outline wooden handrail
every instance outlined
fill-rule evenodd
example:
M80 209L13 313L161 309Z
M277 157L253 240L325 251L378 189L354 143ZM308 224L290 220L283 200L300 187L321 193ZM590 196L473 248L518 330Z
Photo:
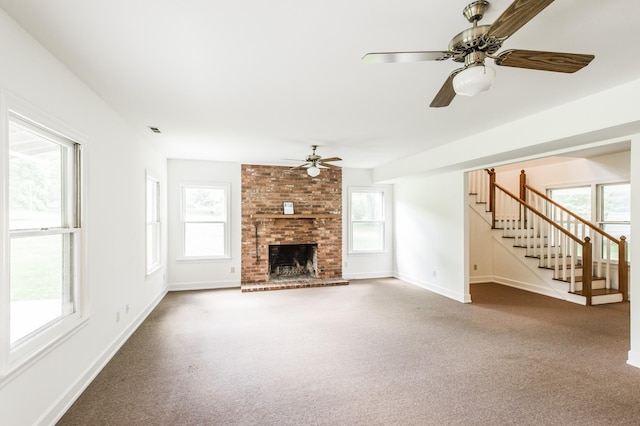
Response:
M539 191L523 182L521 188L529 190L544 200L589 228L593 232L614 243L618 248L618 290L622 293L623 301L628 302L628 264L626 255L626 237L622 236L618 239L595 225L572 212L559 204ZM590 252L590 261L593 260ZM522 170L521 181L524 174ZM587 261L583 259L584 263Z
M593 274L592 251L592 244L589 237L585 237L584 242L570 232L547 217L544 213L539 211L533 206L524 201L497 183L493 183L494 187L499 189L521 205L533 213L539 218L546 222L553 228L562 233L567 237L582 247L582 266L583 270L582 289L582 293L585 298L585 302L587 306L592 306L592 280Z
M524 187L537 195L541 197L546 201L552 204L556 207L565 212L590 228L597 233L613 241L618 244L620 243L620 240L616 238L594 225L590 222L582 218L561 205L534 188L525 183Z
M532 205L527 203L532 201L527 195L527 190L538 197L552 207L560 211L560 215L565 214L588 229L592 236L598 236L603 241L607 240L618 247L618 290L622 293L623 301L628 301L628 274L627 247L626 237L622 236L617 238L603 230L589 221L579 216L550 198L545 194L528 185L525 171L522 169L519 178L519 195L525 206L547 221L547 213L543 213L535 209ZM583 264L588 263L592 268L593 256L593 244L590 238L586 237L583 247ZM592 303L590 293L587 299L588 304ZM604 260L609 263L612 260L608 257ZM561 225L553 226L561 230ZM589 252L584 256L588 247ZM515 199L514 194L509 195ZM596 261L600 264L600 258Z
M543 213L539 211L533 206L527 203L500 185L496 183L494 185L519 203L527 209L537 213L535 214L548 223L553 227L557 229L571 239L583 246L584 242L567 230L556 223L550 219Z

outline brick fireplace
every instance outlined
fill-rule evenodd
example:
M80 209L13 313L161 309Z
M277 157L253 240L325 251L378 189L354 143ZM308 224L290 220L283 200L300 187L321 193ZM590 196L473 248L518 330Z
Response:
M241 165L242 190L242 247L241 280L244 289L256 284L261 289L300 287L322 285L348 284L342 277L342 171L338 169L325 169L315 178L308 176L305 170L286 167L255 165ZM302 247L313 246L313 266L303 267L304 276L289 278L276 274L270 274L273 263L270 258L277 246L294 246ZM294 214L283 214L283 202L292 202ZM301 262L294 259L294 263Z

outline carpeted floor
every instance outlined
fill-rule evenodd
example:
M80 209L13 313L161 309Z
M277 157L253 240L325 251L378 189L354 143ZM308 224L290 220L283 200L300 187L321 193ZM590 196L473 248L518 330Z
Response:
M640 425L640 370L625 364L629 343L629 304L584 307L498 285L482 284L472 285L473 304L462 304L394 279L355 280L346 286L248 293L226 290L170 293L155 310L60 421L60 425L620 425Z

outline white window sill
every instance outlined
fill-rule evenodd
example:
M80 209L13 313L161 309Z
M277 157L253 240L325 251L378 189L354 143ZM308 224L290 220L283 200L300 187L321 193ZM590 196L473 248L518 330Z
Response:
M159 264L155 265L146 271L146 276L150 276L152 275L163 268L164 265L162 264Z
M232 260L230 256L225 256L221 257L179 257L175 260L178 262L185 263L193 262L195 263L202 262L221 262L228 261Z
M63 343L89 323L90 314L79 319L55 338L38 349L28 351L28 352L9 362L8 369L0 377L0 389L27 370L50 352Z

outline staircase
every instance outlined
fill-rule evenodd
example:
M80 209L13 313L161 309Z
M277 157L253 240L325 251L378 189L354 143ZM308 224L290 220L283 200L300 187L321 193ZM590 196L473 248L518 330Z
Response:
M615 238L556 203L541 192L527 185L524 170L520 174L519 194L515 195L497 183L495 170L478 171L470 173L469 192L474 199L471 205L478 214L482 215L501 240L512 242L503 245L521 260L523 265L538 270L536 275L543 277L550 293L556 292L568 301L589 306L599 304L627 301L628 289L628 267L626 259L626 237Z

